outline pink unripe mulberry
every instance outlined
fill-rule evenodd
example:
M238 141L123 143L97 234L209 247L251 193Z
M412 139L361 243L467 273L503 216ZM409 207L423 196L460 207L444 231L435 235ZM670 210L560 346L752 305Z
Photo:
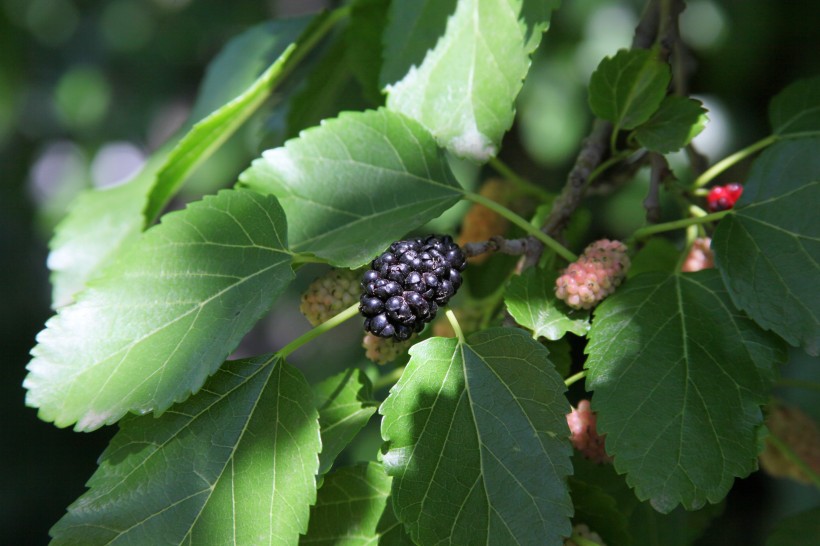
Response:
M562 300L569 306L576 309L588 309L594 306L612 293L621 283L625 277L630 265L630 261L626 253L628 248L619 241L611 241L606 238L589 244L577 261L570 264L556 281L555 293L558 298Z
M573 447L585 457L597 463L609 463L613 460L605 451L605 436L599 436L597 432L596 415L592 412L589 400L581 400L576 407L566 416L571 435L570 439Z
M710 246L711 242L711 238L698 238L693 243L684 263L680 269L684 272L694 272L706 269L714 268L714 256Z

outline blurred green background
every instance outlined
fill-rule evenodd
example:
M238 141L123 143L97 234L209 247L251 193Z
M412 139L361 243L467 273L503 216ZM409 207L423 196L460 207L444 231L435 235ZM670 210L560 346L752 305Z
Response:
M0 544L46 544L48 528L62 516L66 507L80 495L115 427L83 435L38 421L35 410L25 407L21 384L34 338L51 313L46 259L49 236L73 197L83 188L108 186L124 179L183 122L193 102L206 65L230 38L264 19L316 11L329 2L315 1L118 0L104 1L40 0L0 0L0 319L2 440L0 444ZM691 50L686 62L691 74L689 90L706 103L712 123L695 143L712 161L767 134L766 110L769 99L791 81L820 73L818 10L813 0L784 3L776 0L692 0L681 21L681 31ZM552 188L559 188L590 122L584 88L599 59L629 44L643 1L565 0L540 48L518 103L519 120L504 142L501 156L521 173ZM736 483L723 517L710 528L701 544L759 544L766 529L781 516L820 501L813 489L770 479L759 473ZM187 200L232 184L246 162L278 138L233 138L217 161L194 175L182 195ZM321 269L307 268L242 350L248 352L274 350L309 327L302 318L293 319L300 291ZM644 220L636 205L644 196L644 186L639 180L608 199L593 201L593 230L616 237L630 232ZM333 335L347 361L325 343L298 352L294 360L312 381L324 377L351 360L364 361L358 346L357 324L349 324ZM816 363L796 354L786 373L818 375ZM818 397L803 397L800 405L820 420ZM364 432L364 445L378 444L376 425ZM459 215L449 215L437 228L455 230ZM468 185L483 174L470 167L461 169ZM741 165L726 176L741 177L747 165ZM274 127L277 117L274 107L267 126Z

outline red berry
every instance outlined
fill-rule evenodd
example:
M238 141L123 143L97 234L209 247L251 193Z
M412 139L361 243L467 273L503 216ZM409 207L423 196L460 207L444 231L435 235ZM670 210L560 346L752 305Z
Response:
M708 209L712 212L716 212L731 209L742 194L743 190L743 186L737 183L731 183L724 186L717 186L711 189L707 197L707 203Z

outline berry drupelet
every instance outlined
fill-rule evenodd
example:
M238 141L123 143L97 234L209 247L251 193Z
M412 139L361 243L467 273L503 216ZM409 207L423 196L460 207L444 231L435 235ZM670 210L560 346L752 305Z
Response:
M465 269L466 259L460 247L448 236L429 235L425 238L399 241L392 244L389 249L371 262L370 269L364 273L361 284L362 292L359 309L365 318L364 328L375 335L400 341L408 339L414 332L418 332L435 317L439 306L445 305L462 284L461 271Z

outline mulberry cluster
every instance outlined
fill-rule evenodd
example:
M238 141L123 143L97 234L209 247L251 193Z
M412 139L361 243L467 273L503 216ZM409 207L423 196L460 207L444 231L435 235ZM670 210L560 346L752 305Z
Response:
M591 411L590 401L586 400L581 400L576 407L566 416L571 435L571 443L584 457L597 463L610 463L613 459L605 452L605 436L599 436L597 432L597 419L595 413Z
M359 296L359 272L341 269L333 269L311 283L301 297L300 310L313 327L326 321L345 309L354 304Z
M362 292L359 309L365 318L364 329L377 336L402 341L408 339L414 332L418 332L435 317L439 306L445 305L463 283L460 272L464 270L466 263L464 254L458 245L454 243L451 237L431 235L425 238L399 241L392 244L388 250L371 262L371 269L364 273L361 283Z
M766 425L772 435L778 439L784 444L815 473L820 473L820 431L812 418L798 408L777 404L772 407L766 421ZM802 483L811 483L811 478L803 469L786 456L775 446L771 440L767 440L763 451L759 457L762 468L772 476L781 477L787 477Z
M711 238L696 238L692 245L684 263L680 269L684 272L694 272L706 269L714 268L714 256L710 246L711 242Z
M707 206L710 212L716 212L731 209L742 194L743 190L743 185L736 183L731 183L724 186L717 186L711 189L707 196Z
M603 239L589 245L576 262L571 263L561 276L556 279L555 295L569 306L576 309L589 309L612 293L625 277L630 265L630 261L626 253L627 249L622 242Z

